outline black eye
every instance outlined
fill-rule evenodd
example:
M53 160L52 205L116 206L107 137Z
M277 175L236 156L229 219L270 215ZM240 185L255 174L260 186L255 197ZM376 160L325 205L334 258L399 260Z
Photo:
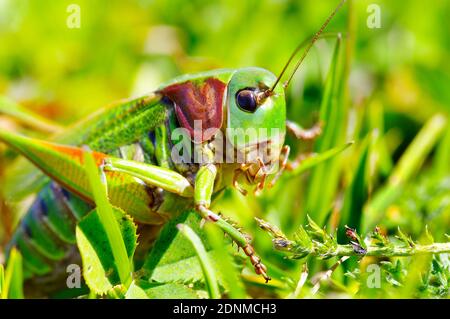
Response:
M243 111L250 112L252 113L256 111L257 107L256 95L254 91L249 89L243 89L236 94L236 100L237 104Z

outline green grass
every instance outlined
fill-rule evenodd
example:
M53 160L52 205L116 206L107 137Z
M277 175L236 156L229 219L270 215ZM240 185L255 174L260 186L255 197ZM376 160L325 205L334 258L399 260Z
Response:
M190 241L196 252L198 256L201 267L204 275L204 279L209 297L212 299L220 299L221 295L219 289L218 283L216 277L216 272L212 265L208 255L205 248L197 234L188 226L183 224L178 224L177 227L186 238Z
M105 183L106 178L100 178L99 170L95 162L93 155L88 150L84 154L84 159L87 175L93 192L96 205L96 209L100 222L103 226L113 254L115 264L117 265L120 282L128 287L131 281L131 266L125 245L118 222L116 220L113 213L113 208L108 199L107 194L107 186Z
M20 299L24 298L23 287L22 255L15 249L11 249L10 255L7 266L5 271L2 265L0 265L0 299Z

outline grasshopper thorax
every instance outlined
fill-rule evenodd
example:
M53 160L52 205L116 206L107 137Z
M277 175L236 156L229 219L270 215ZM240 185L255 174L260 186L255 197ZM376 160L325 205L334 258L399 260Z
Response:
M194 152L182 152L190 156L183 161L190 160L200 164L206 158L197 154L204 152L206 144L208 149L214 149L214 160L207 156L206 160L229 166L238 166L238 170L245 171L247 176L246 181L252 183L261 183L261 177L276 172L285 135L286 106L284 90L281 86L277 87L268 94L269 89L276 81L275 75L264 69L254 67L231 70L227 69L217 70L199 74L195 76L184 76L162 87L158 92L171 100L180 128L184 133L174 134L178 137L183 136L189 139L189 143L183 142L182 145L189 145L194 148Z

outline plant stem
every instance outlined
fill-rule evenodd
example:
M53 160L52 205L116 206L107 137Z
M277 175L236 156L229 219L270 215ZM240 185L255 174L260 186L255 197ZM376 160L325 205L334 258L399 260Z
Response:
M338 244L335 238L321 229L311 220L309 220L308 231L301 227L302 232L297 232L295 240L290 240L286 236L280 229L261 219L256 219L260 227L267 232L273 237L274 249L292 254L294 259L298 259L310 256L325 259L335 257L354 256L399 257L403 257L427 254L437 254L450 253L450 242L446 243L435 243L424 245L413 242L410 238L405 236L399 228L401 244L390 242L388 238L381 235L376 231L372 236L378 239L378 243L373 241L367 245L354 230L347 228L347 236L351 237L353 241L349 244Z
M435 243L428 245L415 245L412 247L384 246L386 247L371 246L367 247L366 253L359 253L354 249L352 245L338 245L325 253L321 252L312 248L310 250L308 255L317 257L326 258L348 256L366 256L389 257L403 257L424 254L435 254L450 253L450 243ZM291 241L284 241L283 247L276 244L274 245L277 250L286 251L295 255L298 254L304 255L304 250Z
M368 247L366 255L371 256L381 256L392 257L399 256L397 257L406 256L410 256L422 254L435 254L450 253L450 243L435 243L428 245L416 245L413 247L394 247L396 246L388 247L380 247L374 246Z

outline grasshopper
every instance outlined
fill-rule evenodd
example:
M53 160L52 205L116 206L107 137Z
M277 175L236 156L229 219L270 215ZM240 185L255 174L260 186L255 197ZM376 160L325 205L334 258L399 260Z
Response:
M195 209L205 221L213 222L241 248L249 258L256 272L268 281L267 269L256 254L247 236L221 216L210 209L213 195L232 185L245 195L251 186L257 192L274 184L282 172L298 165L300 159L289 162L289 146L284 144L286 134L291 133L299 139L312 139L320 134L320 126L307 129L286 120L286 107L285 92L293 76L314 44L337 12L345 4L342 0L312 39L298 46L278 77L264 69L253 67L238 69L224 69L177 77L146 96L121 102L100 111L46 141L26 137L1 129L0 139L29 160L48 177L37 175L33 183L43 185L36 199L21 222L9 245L19 248L24 257L25 267L30 275L44 276L50 272L52 264L66 257L68 246L75 244L74 228L77 222L93 209L94 202L83 164L83 154L87 146L92 152L98 166L104 173L111 204L122 209L141 224L160 225L187 209ZM297 53L307 46L288 80L281 86L281 80ZM249 129L257 134L246 134Z

